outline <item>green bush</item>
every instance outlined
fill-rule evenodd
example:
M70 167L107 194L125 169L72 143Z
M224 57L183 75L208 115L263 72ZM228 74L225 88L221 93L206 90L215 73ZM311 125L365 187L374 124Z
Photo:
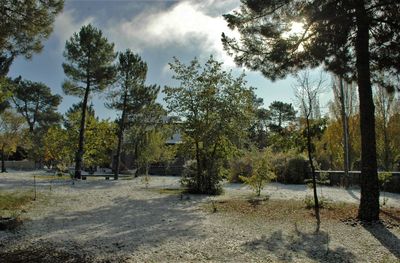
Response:
M314 208L314 203L315 205L314 198L315 197L307 195L304 200L305 207L308 209L310 209ZM318 199L319 207L320 208L326 208L328 204L328 200L322 197L321 197Z
M222 193L222 187L220 183L220 175L215 170L211 175L203 171L199 176L197 172L197 162L193 160L185 162L184 168L182 173L181 184L187 188L188 193L199 194L204 194L217 195Z
M278 153L273 155L272 160L272 165L274 170L277 177L277 181L281 183L288 184L303 184L308 175L309 167L308 161L301 155L289 152L290 153Z
M262 190L267 183L276 178L274 172L272 168L271 159L272 154L270 150L266 150L265 152L259 152L253 153L251 157L251 161L252 167L250 176L246 177L240 176L241 179L254 190L258 197L260 195Z

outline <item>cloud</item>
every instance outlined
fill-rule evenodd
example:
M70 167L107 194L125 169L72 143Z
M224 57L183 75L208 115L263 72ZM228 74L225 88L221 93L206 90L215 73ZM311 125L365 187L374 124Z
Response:
M220 40L222 31L230 35L238 36L228 28L222 14L230 12L239 5L239 0L208 0L202 1L186 0L178 2L167 9L157 9L157 7L153 7L143 11L132 18L123 20L106 29L107 32L116 43L118 49L131 48L140 51L149 48L158 48L162 49L171 47L195 50L199 52L198 56L209 56L211 53L215 55L217 59L224 61L227 65L234 65L232 58L226 55Z
M58 41L58 48L57 52L64 49L66 40L67 40L74 34L72 33L78 32L83 25L86 25L95 21L94 17L90 16L84 19L78 20L77 21L74 9L66 10L57 16L54 23L54 28L53 32Z

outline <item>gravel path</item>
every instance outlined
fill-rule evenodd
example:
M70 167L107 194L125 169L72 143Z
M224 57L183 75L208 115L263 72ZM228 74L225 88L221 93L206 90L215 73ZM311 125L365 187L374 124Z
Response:
M225 184L225 195L217 197L186 195L182 196L170 194L160 193L159 188L179 188L178 177L151 177L148 189L141 179L110 181L99 178L92 178L72 184L71 181L40 179L41 173L37 173L38 199L22 217L29 218L17 232L0 232L0 258L5 258L6 262L26 262L27 257L32 262L281 262L400 262L400 229L387 229L383 226L367 227L358 226L354 227L340 223L334 224L322 223L320 235L314 234L314 222L288 222L284 220L263 222L262 218L254 219L243 217L228 216L223 213L212 213L204 210L201 205L211 200L235 198L251 194L251 190L245 186L237 184ZM273 183L262 192L274 199L302 199L307 195L311 195L311 191L304 186L283 185ZM9 173L0 177L0 187L1 191L32 189L32 173ZM342 202L359 202L359 192L356 188L347 191L343 189L323 187L322 192L325 198ZM399 207L400 195L387 194L389 206Z

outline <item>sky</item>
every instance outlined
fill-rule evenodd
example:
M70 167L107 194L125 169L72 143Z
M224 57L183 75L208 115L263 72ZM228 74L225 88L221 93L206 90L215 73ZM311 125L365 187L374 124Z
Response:
M52 35L44 43L44 50L29 60L20 57L16 59L11 68L9 75L13 77L21 76L25 79L44 83L50 87L54 93L61 95L63 100L58 110L63 113L74 103L81 99L63 94L61 86L65 78L62 67L65 42L84 25L89 23L102 30L107 39L115 44L115 51L123 51L128 48L139 54L148 65L147 83L161 86L178 84L172 79L173 72L169 68L168 63L172 61L174 56L186 64L197 56L204 63L210 55L224 63L225 70L232 70L234 75L238 76L245 70L248 85L254 87L256 95L264 100L264 107L268 107L270 103L276 100L296 104L293 89L295 82L294 77L289 77L283 80L272 82L257 72L253 72L237 67L223 49L221 39L222 31L229 36L238 36L236 32L232 32L228 27L222 16L223 14L230 13L240 5L240 0L90 0L65 0L64 10L56 18ZM107 118L114 119L119 113L104 107L106 97L106 93L91 97L97 116L103 119ZM323 110L331 96L330 91L321 95L321 106ZM158 102L163 103L163 94L159 95Z

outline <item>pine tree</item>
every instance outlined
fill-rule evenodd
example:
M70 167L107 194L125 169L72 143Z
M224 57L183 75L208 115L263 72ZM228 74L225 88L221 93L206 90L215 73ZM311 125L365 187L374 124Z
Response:
M114 82L115 74L115 68L112 64L115 58L114 48L114 44L108 42L107 38L103 36L102 31L97 29L90 24L82 27L79 33L74 33L72 37L66 43L64 55L66 62L62 64L64 71L68 78L63 84L63 90L68 95L83 97L82 102L81 117L78 148L76 153L75 162L75 178L81 179L82 160L84 145L85 122L87 105L90 94L94 92L102 92L107 87Z
M139 55L135 54L129 49L122 53L120 53L118 58L117 71L118 86L110 94L109 99L112 102L105 104L110 108L115 109L121 112L121 116L118 122L118 140L116 156L115 155L114 179L117 180L120 169L120 156L122 148L123 137L129 115L138 113L144 107L154 103L160 88L154 85L150 86L146 86L144 83L146 79L147 71L147 64L143 61Z
M17 56L22 55L27 58L31 58L32 54L41 51L43 47L42 41L47 39L52 31L52 25L57 14L61 12L64 4L64 0L26 0L22 1L10 0L0 0L0 76L6 76L13 61Z
M400 71L400 46L397 44L400 38L400 17L398 13L400 2L393 0L334 0L318 1L298 0L294 1L280 0L265 1L261 0L244 0L239 11L224 16L230 27L238 30L241 36L240 42L223 34L222 39L225 48L230 54L235 55L236 63L261 72L267 77L273 79L282 78L303 68L324 65L326 69L349 80L353 79L357 80L359 92L360 119L362 152L361 198L358 217L363 220L371 221L379 219L379 185L377 173L374 106L371 85L377 71L383 71L397 75ZM291 31L293 23L300 23L303 27L302 32L295 33Z

